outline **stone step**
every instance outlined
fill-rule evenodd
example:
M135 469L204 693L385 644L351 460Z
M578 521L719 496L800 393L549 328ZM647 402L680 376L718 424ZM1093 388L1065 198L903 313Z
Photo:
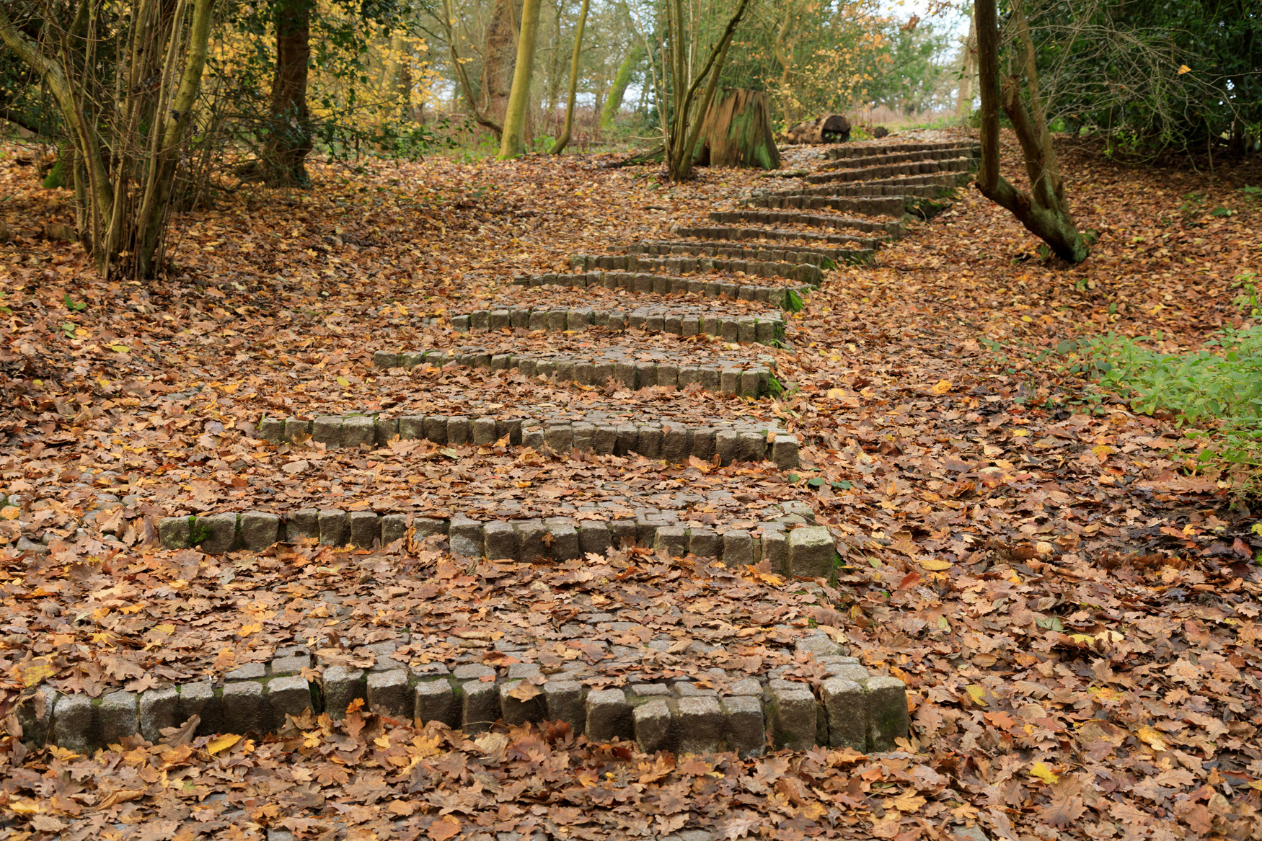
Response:
M718 336L721 325L732 324L734 339L767 345L778 345L784 337L785 322L780 312L765 312L755 315L728 315L711 307L693 306L667 306L660 303L636 306L630 309L568 308L561 306L495 306L486 310L450 316L450 323L455 332L490 331L513 328L555 332L580 331L594 326L616 331L633 330L668 333L684 337L701 335Z
M877 178L887 178L905 175L922 175L943 172L968 172L976 169L978 160L966 158L956 158L945 160L933 160L820 173L807 176L804 180L808 185L819 185L829 183L844 183Z
M804 225L819 228L843 229L868 233L884 232L896 238L902 234L902 225L897 222L878 222L825 215L777 210L735 210L714 212L709 215L712 221L719 223L747 223L767 225L778 224Z
M452 364L495 370L517 370L527 378L543 377L560 383L604 387L613 382L628 390L657 386L668 386L680 389L696 385L708 390L747 397L769 396L781 389L772 373L773 357L756 351L742 351L736 356L731 350L711 353L704 349L693 353L655 345L646 347L638 359L636 349L605 345L593 350L560 351L548 348L530 352L538 343L526 339L505 341L414 353L377 352L373 364L379 368L414 367L421 364L442 367ZM736 332L739 342L749 342L742 336L755 334L755 323L735 327L733 319L724 318L718 328L722 342L730 342ZM511 352L516 345L522 347L523 352Z
M722 226L680 226L672 230L679 236L715 240L783 242L796 242L810 245L824 243L853 245L865 250L874 250L880 247L883 241L879 238L863 236L859 234L842 234L826 232L755 228L744 227L738 228Z
M807 264L708 257L649 257L631 254L607 256L575 256L578 262L575 268L675 274L709 273L719 271L770 278L784 278L814 286L819 285L823 279L822 270L818 265ZM713 221L735 221L715 219L716 214L712 214Z
M911 152L897 152L877 154L865 154L829 160L823 167L824 171L845 170L928 161L932 160L963 159L979 156L981 154L974 154L968 145Z
M835 261L848 263L869 264L874 261L874 254L871 250L798 245L754 245L732 242L690 242L641 242L625 248L629 252L656 256L677 255L754 259L766 261L809 264L830 269Z
M950 178L941 179L941 174L954 175L957 181L965 177L967 173L939 173L934 175L915 176L915 183L889 180L876 183L849 183L823 184L820 189L812 187L760 191L744 200L742 207L756 206L757 202L765 199L795 197L831 197L873 199L901 196L934 198L955 193L956 189Z
M900 218L906 213L905 197L901 196L857 197L843 197L836 195L821 195L809 193L779 196L757 197L748 200L747 206L751 208L768 209L811 209L815 210L830 209L852 214L868 216L885 216Z
M570 275L556 274L516 277L515 283L527 287L560 287L583 289L600 286L638 294L694 294L729 300L759 301L778 308L784 305L792 288L752 284L722 279L708 279L636 272L606 271L594 269ZM582 269L590 256L571 256L571 268ZM627 256L616 256L612 260L620 260L625 264Z
M945 150L967 145L972 156L979 157L982 149L979 143L959 143L952 141L937 142L862 143L828 147L825 152L826 159L837 160L863 156L873 156L909 152L925 152Z
M752 565L768 558L774 571L786 577L832 579L835 565L834 541L826 527L813 524L811 508L796 502L795 513L779 507L773 520L760 521L750 530L735 530L728 521L714 526L689 527L672 511L641 508L636 514L623 518L579 520L569 516L544 517L459 515L443 518L410 511L348 512L338 509L299 508L283 514L260 511L212 513L162 518L157 525L161 548L173 550L197 548L211 555L236 551L263 551L276 544L315 541L322 545L370 550L382 548L407 537L458 557L538 563L560 563L635 545L681 557L688 555L718 560L731 567Z
M593 688L582 681L593 673L582 661L565 661L547 675L542 664L521 662L500 665L427 663L408 665L386 653L370 668L324 664L302 646L265 664L247 664L212 683L206 680L155 687L139 693L117 690L95 699L86 693L61 694L46 682L28 690L15 711L28 749L55 746L84 756L137 736L159 744L163 732L198 716L197 738L227 733L263 736L282 730L291 716L328 714L340 720L355 699L377 714L421 725L434 721L475 736L500 722L508 726L561 720L593 742L634 741L644 752L764 754L771 748L805 751L819 746L868 753L897 750L896 739L910 737L906 685L897 678L873 675L839 645L818 659L827 672L817 688L789 677L795 670L787 666L766 677L746 677L708 689L687 675L629 682L622 688ZM320 678L313 684L301 672L319 668ZM818 644L835 645L824 636L814 636Z
M679 464L691 455L709 461L719 455L720 465L769 459L782 471L799 467L799 444L796 438L777 429L777 425L753 420L718 420L707 424L693 425L671 420L586 414L575 420L548 418L405 414L393 418L357 413L309 418L262 418L257 427L258 438L273 444L310 440L330 448L386 447L394 440L426 440L440 446L493 445L505 439L510 446L521 446L568 455L575 449L606 455L624 455L629 453ZM771 433L775 436L771 443L764 438Z

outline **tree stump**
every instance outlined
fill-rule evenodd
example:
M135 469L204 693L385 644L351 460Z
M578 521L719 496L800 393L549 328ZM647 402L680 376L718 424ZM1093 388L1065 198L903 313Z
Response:
M774 140L768 107L767 95L762 92L745 89L729 89L717 92L706 119L704 135L694 162L698 165L726 166L770 169L778 169L781 164L781 157Z
M834 115L820 116L814 119L794 125L783 134L783 141L792 144L844 143L850 139L851 125L846 116Z

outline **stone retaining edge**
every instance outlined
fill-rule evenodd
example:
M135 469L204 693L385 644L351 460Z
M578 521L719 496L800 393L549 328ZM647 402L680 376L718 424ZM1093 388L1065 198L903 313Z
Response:
M930 150L926 152L896 152L829 159L821 166L825 170L848 170L880 166L897 165L905 163L936 161L940 159L964 159L973 156L973 149L967 145L955 145L949 147ZM924 153L925 157L917 156Z
M794 223L823 228L846 228L868 233L883 231L894 237L901 237L902 227L899 222L876 222L779 210L748 209L744 210L716 211L709 214L711 221L718 223L754 223L773 224Z
M177 516L158 519L160 547L171 550L198 548L207 553L265 550L278 542L316 541L322 545L373 550L410 536L418 542L437 537L441 550L461 557L526 562L566 562L591 554L606 555L610 548L620 549L631 543L682 558L687 555L721 560L728 567L750 566L768 558L774 571L786 577L833 578L835 567L835 543L827 527L815 524L812 509L794 500L779 508L779 519L759 522L760 534L732 529L722 532L706 528L687 528L669 511L642 512L630 518L576 521L565 517L481 521L462 515L440 518L405 513L349 512L338 509L300 509L288 511L283 518L273 513L254 511Z
M549 274L537 276L516 276L513 283L524 287L558 286L582 289L592 286L603 286L635 293L648 293L659 294L684 292L734 300L762 301L776 308L784 306L788 292L796 289L792 288L758 285L727 281L708 281L638 272L587 269L590 256L576 255L570 258L571 268L585 270L576 274Z
M656 258L628 254L605 256L575 256L582 262L573 268L612 270L622 270L633 272L708 273L716 271L725 271L756 276L786 278L814 286L820 285L823 279L822 269L816 265L752 260L733 260L710 257Z
M547 331L576 331L592 326L601 326L613 331L640 329L652 332L665 332L684 337L693 337L698 335L719 336L720 325L732 326L732 340L772 345L784 339L785 323L780 313L772 312L759 315L709 316L682 313L675 309L662 313L632 309L595 310L588 308L532 308L496 306L490 309L451 316L450 323L455 331L492 331L507 328L524 328Z
M952 141L936 141L934 142L915 142L872 144L856 144L832 146L826 149L825 154L827 160L837 160L858 155L866 156L904 152L922 153L964 147ZM969 143L967 148L977 157L982 149L979 143Z
M84 755L136 735L157 744L163 732L199 716L196 737L229 733L263 736L280 730L291 716L326 713L341 718L355 699L376 713L424 725L433 720L474 735L488 730L499 720L509 725L560 720L570 724L574 733L595 742L634 741L646 752L702 753L728 751L744 756L763 755L769 748L807 750L819 745L871 753L897 750L896 739L910 737L906 685L898 678L873 676L853 658L838 654L819 657L830 673L816 691L796 680L745 678L728 686L724 696L684 680L596 690L561 672L539 686L540 694L523 700L515 694L522 681L541 676L537 664L514 664L500 680L492 666L465 664L450 672L441 665L412 669L394 662L371 670L329 665L314 683L300 674L310 655L273 660L270 675L261 663L240 668L261 676L224 681L221 686L200 682L151 689L138 694L119 690L94 699L85 694L61 694L45 683L26 691L15 710L23 744L34 750L51 744Z
M566 455L574 448L615 456L630 452L650 458L661 458L678 465L692 455L709 460L719 453L722 466L735 461L772 461L781 471L799 467L799 442L794 436L762 425L760 431L723 429L663 423L642 423L602 424L586 422L563 423L531 418L473 418L457 415L404 415L396 419L365 415L323 416L312 420L264 418L258 423L258 437L274 445L306 438L329 447L384 447L395 437L407 440L428 440L440 446L491 445L505 437L511 445L546 449ZM768 442L768 432L775 432L774 441Z
M410 368L422 364L440 367L451 363L493 370L516 369L526 377L543 376L558 382L604 387L612 380L630 390L654 386L669 386L681 389L694 384L723 393L748 397L772 396L780 393L782 386L772 372L773 358L764 354L758 358L759 367L743 369L698 364L692 365L614 359L594 361L566 356L550 357L523 356L510 353L497 353L477 347L461 347L452 355L439 351L413 353L375 352L374 366L383 370L398 367ZM726 326L721 324L722 339L729 340L724 333Z
M824 233L818 235L796 230L708 225L706 226L678 226L673 229L673 233L681 237L720 241L749 241L753 240L772 241L799 240L812 237L834 243L854 244L865 250L874 251L882 245L883 238L863 236L862 234L846 234Z
M869 264L874 260L874 252L864 248L853 249L812 247L800 249L794 246L756 246L727 242L703 242L653 241L633 244L623 248L623 252L656 256L694 254L732 258L740 256L744 259L753 258L757 260L812 265L827 269L834 268L833 261L842 261L850 263Z
M977 161L971 158L956 158L951 160L921 161L890 165L818 173L807 176L803 181L809 185L818 185L837 182L849 182L872 178L887 178L902 175L917 175L941 172L970 171L976 169Z

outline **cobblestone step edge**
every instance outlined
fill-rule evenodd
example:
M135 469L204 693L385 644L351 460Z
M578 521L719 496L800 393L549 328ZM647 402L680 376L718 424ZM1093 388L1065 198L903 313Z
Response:
M584 256L582 266L586 269L595 268L603 270L623 270L631 272L665 272L679 274L704 273L723 271L770 278L786 278L815 286L820 285L823 279L822 269L817 265L753 260L739 260L710 257L658 258L627 254L606 256Z
M747 530L692 528L680 523L672 511L656 511L622 519L577 521L563 517L481 521L460 515L449 518L435 518L408 513L348 512L338 509L296 509L281 515L261 511L231 512L161 518L157 524L160 547L171 550L194 548L213 554L241 551L264 551L278 542L316 541L322 545L373 550L412 535L415 541L435 540L441 549L459 557L526 562L563 562L635 544L677 557L692 556L716 559L731 567L753 565L767 558L775 572L787 577L832 578L836 561L835 543L827 527L813 523L812 510L797 501L794 507L774 520L755 524L763 531L756 535Z
M897 165L906 163L936 161L940 159L968 159L980 156L980 153L975 153L971 147L966 145L958 145L945 148L933 149L926 152L899 152L829 159L821 166L825 170L851 170L879 166Z
M788 293L798 289L724 281L709 281L637 272L589 270L584 272L569 275L555 274L528 277L516 276L514 284L529 287L556 286L583 289L600 286L642 294L690 293L731 300L761 301L775 307L784 307ZM589 256L575 255L570 258L572 269L584 269Z
M824 184L820 187L776 188L769 190L761 190L742 200L746 203L765 198L784 198L798 196L813 196L874 199L906 195L923 196L929 197L937 194L954 192L957 187L966 182L972 172L952 172L948 173L935 173L875 181Z
M733 326L733 340L773 345L782 341L785 331L785 322L780 312L736 316L690 314L676 307L650 306L635 309L537 308L495 306L489 309L450 316L450 324L455 331L494 331L506 328L528 328L535 331L577 331L593 326L605 327L611 331L637 329L652 332L664 332L684 337L703 335L717 337L722 324Z
M557 382L603 387L613 381L630 390L655 386L668 386L682 389L697 384L708 390L747 397L776 396L783 388L770 369L776 362L770 355L755 355L758 367L744 369L702 364L685 365L621 359L590 360L563 356L553 357L525 356L474 347L461 347L448 352L434 351L415 353L375 352L374 366L383 370L397 367L410 368L422 364L440 367L450 364L496 370L515 369L528 378L541 376ZM728 341L727 326L721 325L722 339Z
M715 211L708 215L711 221L724 224L741 223L779 224L790 223L801 224L824 228L842 228L865 232L875 232L882 231L893 237L901 237L902 227L899 222L874 222L840 217L810 214L788 210L771 210L749 209L745 210Z
M864 249L873 251L881 247L884 238L864 236L860 234L839 234L823 232L811 232L780 229L714 226L678 226L672 229L677 236L710 240L750 241L754 240L773 241L804 241L809 240L836 243L855 244Z
M788 245L778 246L755 246L729 242L701 242L654 241L637 243L620 249L626 253L658 256L691 254L779 262L809 264L825 269L835 269L834 261L869 265L874 259L874 251L863 248L854 249Z
M685 681L632 684L624 688L592 689L565 672L553 675L533 698L520 698L519 687L528 678L540 677L537 664L515 664L501 680L492 667L471 663L440 674L440 666L414 669L398 665L369 671L340 665L325 668L315 683L300 674L310 655L273 660L271 673L258 678L225 681L221 686L200 682L149 689L139 694L117 690L95 699L85 694L61 694L45 683L25 693L15 710L24 743L31 748L53 745L84 755L137 735L154 744L163 738L161 732L199 716L195 736L253 733L261 736L281 730L290 716L325 713L340 718L357 698L373 712L423 725L433 720L474 735L488 730L499 720L511 726L560 719L594 742L635 741L644 752L706 753L728 751L747 756L763 754L769 747L802 750L823 746L870 753L896 750L895 739L910 737L905 683L895 677L873 676L853 658L836 654L819 658L831 674L816 691L796 680L745 678L728 686L725 696Z
M940 142L888 143L873 145L840 145L827 148L824 153L827 160L837 160L859 155L871 155L888 154L902 152L925 152L949 149L963 146L950 141ZM979 143L968 143L970 151L976 156L980 155L981 147Z
M708 461L719 455L722 466L737 461L772 461L781 471L799 467L799 442L795 437L761 423L759 429L719 429L675 423L606 423L550 421L536 418L502 418L412 414L390 419L368 415L323 416L311 419L285 418L263 418L258 425L258 437L274 445L308 438L329 448L385 447L393 439L428 440L440 446L492 445L505 437L512 446L525 446L568 455L574 448L603 455L623 455L630 453L681 464L691 455Z
M805 183L811 185L819 185L827 183L848 182L879 178L888 178L903 175L917 175L959 171L966 172L976 170L977 160L969 158L957 158L948 160L926 161L810 174L803 179Z
M828 208L847 213L866 215L886 215L900 218L905 211L906 200L903 196L857 197L848 197L808 194L794 194L751 198L747 200L746 208L765 209L821 209Z

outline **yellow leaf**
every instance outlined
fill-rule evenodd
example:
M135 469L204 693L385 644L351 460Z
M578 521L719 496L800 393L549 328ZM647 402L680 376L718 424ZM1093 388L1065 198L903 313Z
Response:
M1010 570L1008 578L1009 582L1016 585L1022 583L1022 579L1017 573L1016 571Z
M1141 740L1149 745L1153 750L1158 752L1167 750L1167 748L1160 734L1150 727L1143 727L1138 730L1137 735Z
M1108 445L1098 445L1093 448L1093 453L1101 459L1105 460L1107 456L1115 452L1114 448Z
M207 749L210 755L212 756L228 749L241 740L242 736L237 734L224 734L207 744Z
M1017 437L1024 437L1028 435L1028 431L1025 429L1015 429L1012 434Z
M26 800L11 799L7 804L7 808L17 814L22 815L32 815L45 813L45 809L38 804L32 801Z
M989 704L987 690L979 685L970 685L965 689L974 702L984 707Z
M30 664L20 667L22 681L25 687L32 687L51 677L56 673L56 669L49 663L50 657L35 658Z
M1031 775L1041 779L1050 785L1058 784L1059 779L1059 774L1055 773L1050 766L1042 762L1036 762L1030 771Z
M118 353L126 353L130 352L130 347L123 345L111 345L110 349Z
M828 390L827 395L828 398L843 398L846 396L846 392L842 389L838 388L833 388Z
M16 506L9 505L0 509L0 518L11 521L19 519L20 513L20 509Z
M933 394L943 394L950 390L952 383L947 380L941 380L932 387Z
M344 377L337 377L336 380L337 384L344 388L348 387L351 381Z
M929 571L945 571L952 567L952 563L946 560L934 559L920 560L920 566Z
M1178 71L1178 75L1182 75L1191 71L1190 67L1184 64L1179 67Z
M241 627L237 632L240 637L246 637L262 630L262 623L252 623Z

